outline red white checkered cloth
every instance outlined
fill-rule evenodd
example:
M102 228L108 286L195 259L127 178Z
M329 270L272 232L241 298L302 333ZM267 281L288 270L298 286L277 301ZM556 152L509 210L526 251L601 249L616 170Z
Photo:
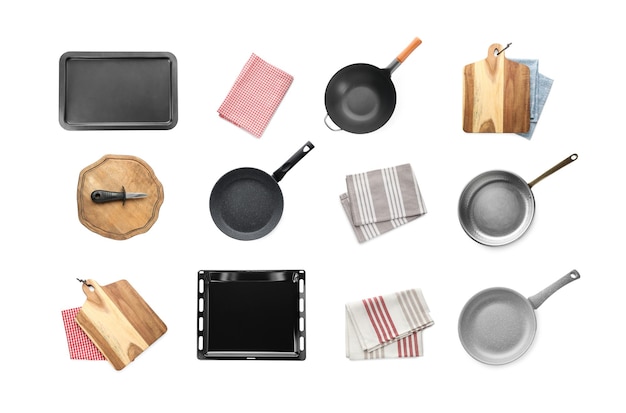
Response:
M293 81L293 76L268 63L253 53L245 65L225 99L218 110L220 116L252 134L259 139L262 135Z
M106 359L81 328L76 321L75 318L81 307L69 309L61 311L66 334L70 356L70 359L79 360L106 360Z

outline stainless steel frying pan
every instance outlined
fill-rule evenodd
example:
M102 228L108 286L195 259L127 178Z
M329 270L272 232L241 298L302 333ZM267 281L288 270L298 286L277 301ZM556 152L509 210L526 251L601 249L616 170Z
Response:
M498 365L509 363L519 358L530 348L535 336L537 325L535 310L549 297L559 289L580 277L579 271L573 270L537 294L527 298L515 291L507 288L490 288L482 291L473 296L465 305L459 318L458 329L460 340L466 351L475 359L485 364Z
M479 243L490 246L500 246L513 242L523 235L529 227L533 219L535 210L535 203L532 187L540 181L577 159L578 154L573 154L534 180L528 183L516 174L500 170L495 170L482 173L469 182L464 189L459 199L458 213L461 226L470 237Z

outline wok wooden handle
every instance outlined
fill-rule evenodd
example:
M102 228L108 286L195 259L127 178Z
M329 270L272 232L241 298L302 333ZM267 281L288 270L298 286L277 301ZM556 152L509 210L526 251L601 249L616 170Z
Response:
M413 41L397 56L397 60L401 63L403 63L406 59L422 42L421 38L415 37Z

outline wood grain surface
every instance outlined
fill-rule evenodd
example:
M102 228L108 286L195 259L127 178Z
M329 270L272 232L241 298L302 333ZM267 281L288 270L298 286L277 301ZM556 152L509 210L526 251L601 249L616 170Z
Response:
M492 44L489 48L487 58L483 60L464 66L463 128L465 132L474 133L527 133L530 127L530 70L526 65L506 59L501 44Z
M83 169L79 177L77 193L78 213L80 222L92 231L106 237L118 240L124 240L148 231L157 220L160 208L164 200L164 193L162 185L149 165L138 157L122 155L105 155L99 160ZM128 200L124 203L117 201L105 203L94 203L91 199L91 194L94 190L121 191L123 186L127 192L142 192L147 194L147 198Z
M103 287L93 280L86 280L82 287L87 299L76 317L77 323L116 370L123 369L167 331L167 327L152 309L126 280L121 280Z

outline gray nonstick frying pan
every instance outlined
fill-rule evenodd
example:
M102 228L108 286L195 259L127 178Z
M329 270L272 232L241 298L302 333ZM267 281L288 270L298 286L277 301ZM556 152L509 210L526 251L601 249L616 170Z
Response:
M559 289L571 282L580 278L578 271L573 270L540 292L528 298L513 290L501 287L485 289L472 297L464 306L459 317L458 330L461 343L469 355L483 363L493 365L500 365L512 362L522 356L530 347L535 337L537 325L535 310L541 306L543 302Z
M342 130L358 134L368 133L376 130L383 126L390 118L395 110L396 102L396 91L391 78L392 73L421 43L420 38L416 38L385 68L379 68L370 64L358 63L346 66L335 73L328 83L325 93L325 103L327 114L325 121L328 128L335 131ZM328 116L332 121L339 129L331 127L328 122Z
M461 193L458 208L459 220L464 231L473 239L479 243L490 246L499 246L511 243L523 235L529 227L533 219L535 210L535 200L532 190L533 186L548 176L579 158L577 154L572 154L534 180L528 183L516 174L500 170L495 170L482 173L470 181Z
M292 167L314 148L312 142L308 142L271 175L259 169L245 167L232 170L221 177L214 186L210 198L210 213L215 224L222 232L232 238L240 240L252 240L260 238L270 233L276 226L281 219L284 203L282 192L278 183Z

